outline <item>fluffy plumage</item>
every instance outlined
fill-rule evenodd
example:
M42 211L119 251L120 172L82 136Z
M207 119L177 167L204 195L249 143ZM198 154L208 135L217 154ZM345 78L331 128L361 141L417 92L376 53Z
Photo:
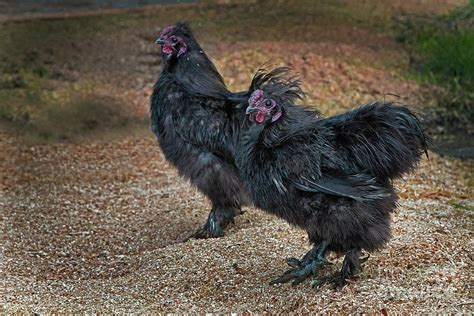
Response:
M316 112L302 106L295 106L295 101L303 96L299 80L287 76L287 68L279 68L269 73L261 71L255 76L250 89L249 106L246 110L250 118L243 121L241 133L236 146L236 161L242 177L257 207L274 214L307 231L310 241L315 247L300 260L292 259L290 264L294 267L274 282L284 282L294 279L295 284L301 282L323 263L327 250L346 254L342 270L337 279L341 285L345 279L357 273L361 249L370 252L383 246L390 238L390 214L396 207L397 196L390 181L413 169L426 149L425 137L416 117L408 108L388 102L368 104L350 112L324 119Z
M242 111L235 107L235 103L228 100L234 97L239 98L239 94L232 94L226 87L222 78L211 61L199 45L187 24L180 22L174 26L164 28L156 42L162 45L163 68L159 77L154 86L150 106L152 130L156 135L164 155L178 170L180 174L188 179L212 201L212 210L204 227L196 232L195 237L215 237L223 235L223 228L240 212L241 206L247 203L248 197L244 189L233 158L232 137L234 128L238 127L244 115Z
M397 178L410 171L415 167L421 155L426 151L427 145L424 133L416 116L407 107L390 102L374 102L358 108L352 111L328 118L322 121L322 125L331 129L339 151L353 164L370 171L374 176L380 177Z

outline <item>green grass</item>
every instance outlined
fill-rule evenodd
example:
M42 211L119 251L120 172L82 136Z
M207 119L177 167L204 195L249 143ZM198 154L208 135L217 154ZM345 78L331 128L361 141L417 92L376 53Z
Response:
M430 21L425 20L415 21L409 24L406 41L413 55L413 66L419 73L427 79L443 85L448 85L459 86L474 92L474 0L471 0L470 4L454 10L449 14L440 16Z
M474 85L474 31L465 31L457 34L447 33L436 33L421 39L415 44L417 51L423 56L425 60L422 66L422 71L427 75L431 76L439 82L447 78L453 80L458 84L472 89Z
M409 40L409 44L418 55L417 61L419 62L417 69L424 76L438 83L453 85L454 87L459 86L472 92L474 91L474 29L468 26L474 26L474 0L465 7L458 9L447 15L439 17L432 25L425 26L420 32L415 32L412 39Z
M437 127L431 131L441 130L445 133L472 133L471 123L474 118L474 60L474 0L467 5L456 9L447 14L438 16L434 18L418 17L411 17L402 25L402 29L399 35L399 39L406 43L410 56L412 69L416 79L430 87L437 87L434 89L428 89L429 98L435 97L438 107L428 110L428 120L432 126Z

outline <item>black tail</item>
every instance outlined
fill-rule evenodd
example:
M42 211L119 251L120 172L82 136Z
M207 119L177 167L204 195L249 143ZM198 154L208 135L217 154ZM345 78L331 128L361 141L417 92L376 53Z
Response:
M375 102L346 113L322 120L322 124L334 131L335 142L341 152L359 167L367 170L379 177L397 178L410 171L416 166L422 154L427 152L427 145L426 136L420 125L419 119L407 107L389 102L383 103Z

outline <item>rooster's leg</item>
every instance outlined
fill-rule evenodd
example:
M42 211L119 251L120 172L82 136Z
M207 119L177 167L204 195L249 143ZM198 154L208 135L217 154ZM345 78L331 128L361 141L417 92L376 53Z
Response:
M240 207L213 207L208 217L206 224L200 228L185 240L186 241L192 238L202 239L207 238L215 238L224 236L224 230L230 223L234 223L234 217L242 213Z
M358 275L362 270L361 264L368 260L369 256L368 254L365 258L360 258L361 252L359 249L353 249L346 252L342 266L341 270L332 275L328 277L322 278L313 282L312 285L313 287L317 287L325 283L329 283L333 284L333 288L340 289L347 285L347 280L348 280Z
M305 255L301 260L294 258L289 258L288 263L292 268L276 279L272 280L270 284L285 283L289 281L293 280L292 285L296 285L300 283L310 276L314 274L320 266L328 263L325 257L326 252L329 242L324 241L319 244L314 245L312 249L308 252Z

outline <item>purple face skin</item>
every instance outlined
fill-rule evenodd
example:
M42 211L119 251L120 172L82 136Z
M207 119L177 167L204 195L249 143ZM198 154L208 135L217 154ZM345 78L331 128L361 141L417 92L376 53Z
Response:
M272 99L265 99L263 90L258 89L253 92L250 97L248 101L249 105L246 112L248 114L251 121L255 121L260 124L267 120L267 119L271 117L271 121L272 123L276 121L281 117L282 113L281 109L279 107L276 113L272 115L272 110L277 106L276 102Z
M179 57L187 52L187 45L181 37L174 35L170 35L174 28L174 26L169 26L162 29L159 39L156 41L162 45L162 52L169 57L171 55L176 51L176 47L179 47L179 49L176 56Z

